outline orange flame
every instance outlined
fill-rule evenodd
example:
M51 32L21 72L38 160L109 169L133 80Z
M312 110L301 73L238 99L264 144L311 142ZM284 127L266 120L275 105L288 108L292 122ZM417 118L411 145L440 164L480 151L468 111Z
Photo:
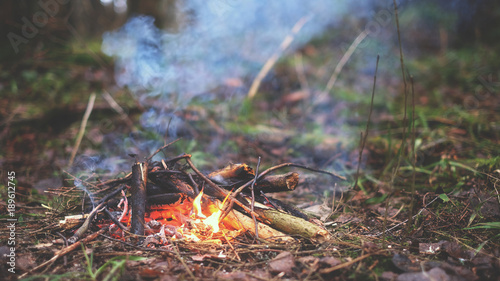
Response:
M222 210L218 210L210 215L209 217L204 220L203 221L204 224L212 227L212 233L216 233L219 232L219 219L222 212L220 211Z
M206 217L202 212L201 201L203 194L203 190L201 190L199 194L196 197L193 202L193 214L197 217L202 218L206 218Z
M203 221L204 224L212 227L212 233L216 233L219 232L219 220L222 213L223 212L219 209L213 213L207 218L204 220ZM231 193L230 191L227 196L224 199L221 205L222 206L224 206L224 204L228 198Z
M158 233L165 235L171 236L174 240L182 237L188 241L198 242L201 241L210 241L214 243L221 243L218 237L224 237L225 240L231 239L239 235L240 231L230 226L220 224L222 213L221 207L228 200L229 195L223 200L222 204L217 201L212 201L211 199L203 198L204 195L202 191L193 199L187 197L175 203L164 205L152 205L146 214L145 219L146 223L156 221L163 224ZM145 234L149 236L158 232L158 227L147 227ZM130 224L130 213L122 219L122 222ZM123 237L123 233L117 230L114 236L118 238Z

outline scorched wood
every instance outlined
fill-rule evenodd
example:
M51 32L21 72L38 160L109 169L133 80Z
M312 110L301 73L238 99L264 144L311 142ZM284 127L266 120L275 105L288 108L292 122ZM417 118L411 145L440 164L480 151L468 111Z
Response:
M295 190L299 180L299 174L295 172L289 172L289 173L278 175L267 176L260 180L258 180L255 186L255 190L258 192L263 191L261 192L268 193L286 191L291 191Z
M146 187L148 171L148 167L147 163L137 162L132 167L131 192L132 218L131 219L131 232L137 235L144 235L145 216L146 198Z
M216 182L222 186L226 186L228 187L237 184L245 183L252 180L255 176L253 169L246 164L231 164L223 168L215 171L209 174L208 178L215 182Z
M213 172L208 175L208 178L226 188L230 189L237 185L241 185L249 182L253 180L255 176L255 172L252 168L245 164L231 164L223 168ZM297 186L299 179L299 174L294 172L291 172L279 175L267 176L257 181L255 185L255 191L260 192L268 193L286 191L293 191ZM247 193L249 190L249 186L244 189Z

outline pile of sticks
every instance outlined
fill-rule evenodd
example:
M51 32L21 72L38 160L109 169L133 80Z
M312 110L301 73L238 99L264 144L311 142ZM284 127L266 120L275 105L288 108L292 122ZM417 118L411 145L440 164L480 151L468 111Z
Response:
M273 175L269 175L278 169L286 167L295 167L329 175L336 181L346 180L341 176L329 172L291 163L286 163L272 167L259 173L260 158L255 171L246 164L231 164L224 168L205 175L198 170L191 160L191 155L185 154L169 159L164 159L160 161L151 161L153 156L173 143L171 143L159 149L144 161L138 161L132 166L131 173L122 178L99 183L100 191L105 193L85 222L71 239L77 241L87 229L89 223L97 211L103 211L120 227L126 228L104 207L107 201L127 189L130 190L131 224L127 231L137 235L144 235L145 219L145 213L153 206L174 203L185 197L195 198L202 189L206 200L210 200L221 208L222 212L221 221L228 224L237 229L243 229L258 239L281 243L289 243L300 237L309 239L314 242L322 242L329 239L330 235L322 225L309 217L296 208L280 201L266 196L266 193L294 190L299 182L299 174L295 172Z

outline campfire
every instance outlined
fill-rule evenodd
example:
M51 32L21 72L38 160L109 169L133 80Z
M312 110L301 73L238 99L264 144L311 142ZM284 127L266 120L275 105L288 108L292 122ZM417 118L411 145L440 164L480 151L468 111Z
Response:
M145 228L144 233L146 237L144 245L153 247L167 245L170 239L174 240L183 239L189 242L194 242L209 241L214 243L221 244L225 239L230 240L239 235L241 230L236 229L229 219L225 219L224 222L220 221L222 212L219 204L215 201L210 200L200 191L198 195L193 199L187 196L181 196L177 202L170 204L150 205L145 215ZM131 215L126 205L128 201L125 196L118 207L122 207L122 214L119 220L128 230L131 225ZM110 227L110 231L115 238L124 238L125 234L123 229L113 223ZM104 223L102 227L107 226Z
M187 154L159 161L152 161L153 156L169 146L170 144L159 149L144 161L135 163L132 167L132 171L125 177L101 182L86 182L91 193L101 199L93 204L91 212L84 217L67 216L59 225L68 230L74 230L70 242L75 242L84 237L90 226L94 224L110 233L112 238L124 240L132 240L148 248L168 247L171 241L179 240L198 243L226 243L242 235L248 235L257 240L272 243L290 243L302 238L315 242L321 242L329 239L330 235L319 221L309 217L297 208L268 196L267 193L294 190L299 182L299 173L270 174L284 167L295 167L329 175L336 181L346 179L333 173L287 162L258 173L260 160L255 171L248 164L233 164L205 175L196 168L191 160L191 155ZM77 192L77 187L65 188L52 191L66 195Z

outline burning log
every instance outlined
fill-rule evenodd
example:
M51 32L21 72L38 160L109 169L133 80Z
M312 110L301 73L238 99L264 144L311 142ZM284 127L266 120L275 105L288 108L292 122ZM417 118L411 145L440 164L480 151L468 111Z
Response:
M232 188L235 185L247 183L253 180L255 176L254 170L246 164L230 164L224 168L213 172L208 175L208 178L224 187ZM286 191L291 191L295 189L298 183L299 178L299 174L294 172L279 175L267 176L257 181L255 187L255 191L260 192L268 193ZM248 187L246 187L244 191L248 191Z
M298 183L299 179L299 174L295 172L289 172L289 173L278 175L267 176L260 180L258 180L255 186L255 190L258 192L263 191L261 192L268 193L286 191L293 191L296 187Z
M147 199L148 206L149 205L157 204L155 205L164 204L172 204L179 201L181 199L186 197L188 196L182 193L165 193L163 194L158 194L149 196L148 194Z
M148 196L161 194L168 193L182 193L194 198L196 194L195 193L192 186L187 183L187 177L180 173L174 173L170 171L162 171L165 172L170 172L168 173L161 173L157 171L153 171L148 173L148 178L151 182L148 182L146 187Z
M256 228L255 221L251 218L237 210L233 209L223 219L221 223L225 225L233 228L239 230L243 230L249 233L254 236L256 236ZM297 241L294 238L267 225L263 223L258 223L258 234L259 238L265 241L275 243L292 243ZM215 199L205 200L204 206L209 203L209 209L213 212L220 210L223 204L219 200Z
M146 191L146 186L148 174L148 163L135 163L132 167L131 192L131 203L132 209L131 228L131 232L137 235L144 235L145 215Z
M246 183L246 182L250 181L255 177L255 173L252 168L245 164L232 164L211 173L208 176L209 179L223 186L232 186L236 184Z
M293 208L289 208L285 203L275 207L281 210L276 210L262 206L254 210L259 220L270 225L258 224L259 237L275 242L292 242L294 239L288 235L298 235L313 241L322 242L330 239L330 234L322 227L306 220L307 217ZM252 168L245 164L232 164L224 168L211 173L207 176L203 176L193 165L188 155L185 155L186 159L192 168L203 181L204 179L207 184L205 188L205 193L222 201L229 195L228 191L220 188L216 183L229 187L239 184L245 188L241 191L248 191L250 184L255 177L255 173ZM292 172L284 174L260 177L255 186L256 190L262 193L267 192L277 192L281 191L294 190L298 183L299 173ZM229 222L233 228L243 228L247 230L255 236L255 221L238 211L233 209L223 220L225 223ZM238 199L234 199L240 207L248 206L249 202L237 194ZM274 206L277 200L273 200L263 197ZM248 208L243 208L247 214L250 214ZM174 177L174 174L170 173L170 178Z

